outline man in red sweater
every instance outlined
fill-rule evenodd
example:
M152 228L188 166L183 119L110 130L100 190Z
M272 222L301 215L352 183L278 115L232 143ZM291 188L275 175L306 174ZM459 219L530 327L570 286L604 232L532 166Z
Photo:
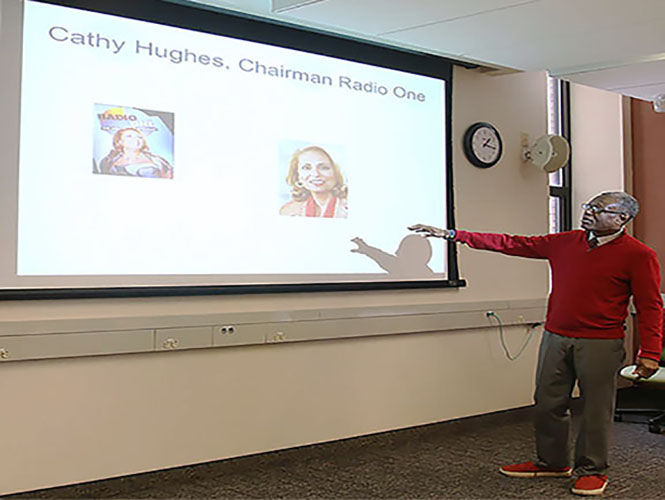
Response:
M608 440L612 423L616 393L616 375L624 360L624 326L631 294L637 313L641 343L636 362L636 375L646 378L656 373L662 348L663 304L660 293L660 267L654 251L625 232L624 227L640 210L634 197L622 192L601 193L583 207L582 230L530 237L448 230L420 224L408 228L429 237L439 237L467 244L472 248L494 251L514 256L547 259L551 267L552 287L548 302L546 325L539 351L535 395L536 460L502 467L499 472L511 477L571 477L574 471L577 478L571 492L582 495L601 495L607 486ZM570 467L568 444L571 393L577 380L583 405L581 428L575 444L574 470Z

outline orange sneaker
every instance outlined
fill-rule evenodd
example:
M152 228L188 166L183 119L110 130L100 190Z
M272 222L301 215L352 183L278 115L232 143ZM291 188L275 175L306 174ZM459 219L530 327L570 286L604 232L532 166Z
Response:
M541 477L571 477L572 473L572 468L570 467L559 468L543 467L536 465L533 461L528 462L503 466L498 470L503 474L512 477L530 478Z
M606 475L586 475L578 478L571 489L572 493L579 495L591 496L594 495L602 495L608 484L608 479Z

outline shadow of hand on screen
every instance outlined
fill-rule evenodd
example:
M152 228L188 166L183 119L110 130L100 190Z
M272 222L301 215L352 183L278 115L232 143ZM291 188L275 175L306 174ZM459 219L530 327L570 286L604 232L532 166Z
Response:
M416 279L420 278L433 277L434 273L427 265L432 255L432 248L428 239L419 235L410 234L404 237L394 255L386 252L380 249L369 245L360 237L353 238L351 241L357 245L357 248L351 249L351 252L367 256L374 261L391 276L397 278L409 278Z

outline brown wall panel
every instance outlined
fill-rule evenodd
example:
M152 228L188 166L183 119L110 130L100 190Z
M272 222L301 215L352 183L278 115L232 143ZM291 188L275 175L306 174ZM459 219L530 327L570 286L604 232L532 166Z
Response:
M634 233L636 237L651 247L658 253L662 269L665 265L665 113L656 113L653 109L651 102L637 99L631 99L632 143L633 175L633 191L641 206L641 210L634 223ZM663 291L665 279L661 268L661 291Z

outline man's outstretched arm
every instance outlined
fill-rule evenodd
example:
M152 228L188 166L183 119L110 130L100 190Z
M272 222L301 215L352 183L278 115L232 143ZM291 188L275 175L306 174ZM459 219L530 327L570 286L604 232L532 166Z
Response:
M550 236L517 236L505 234L489 233L477 233L460 230L444 229L422 224L416 224L408 227L409 230L422 234L427 237L437 237L466 244L472 248L494 251L509 255L533 258L548 258L550 243Z

